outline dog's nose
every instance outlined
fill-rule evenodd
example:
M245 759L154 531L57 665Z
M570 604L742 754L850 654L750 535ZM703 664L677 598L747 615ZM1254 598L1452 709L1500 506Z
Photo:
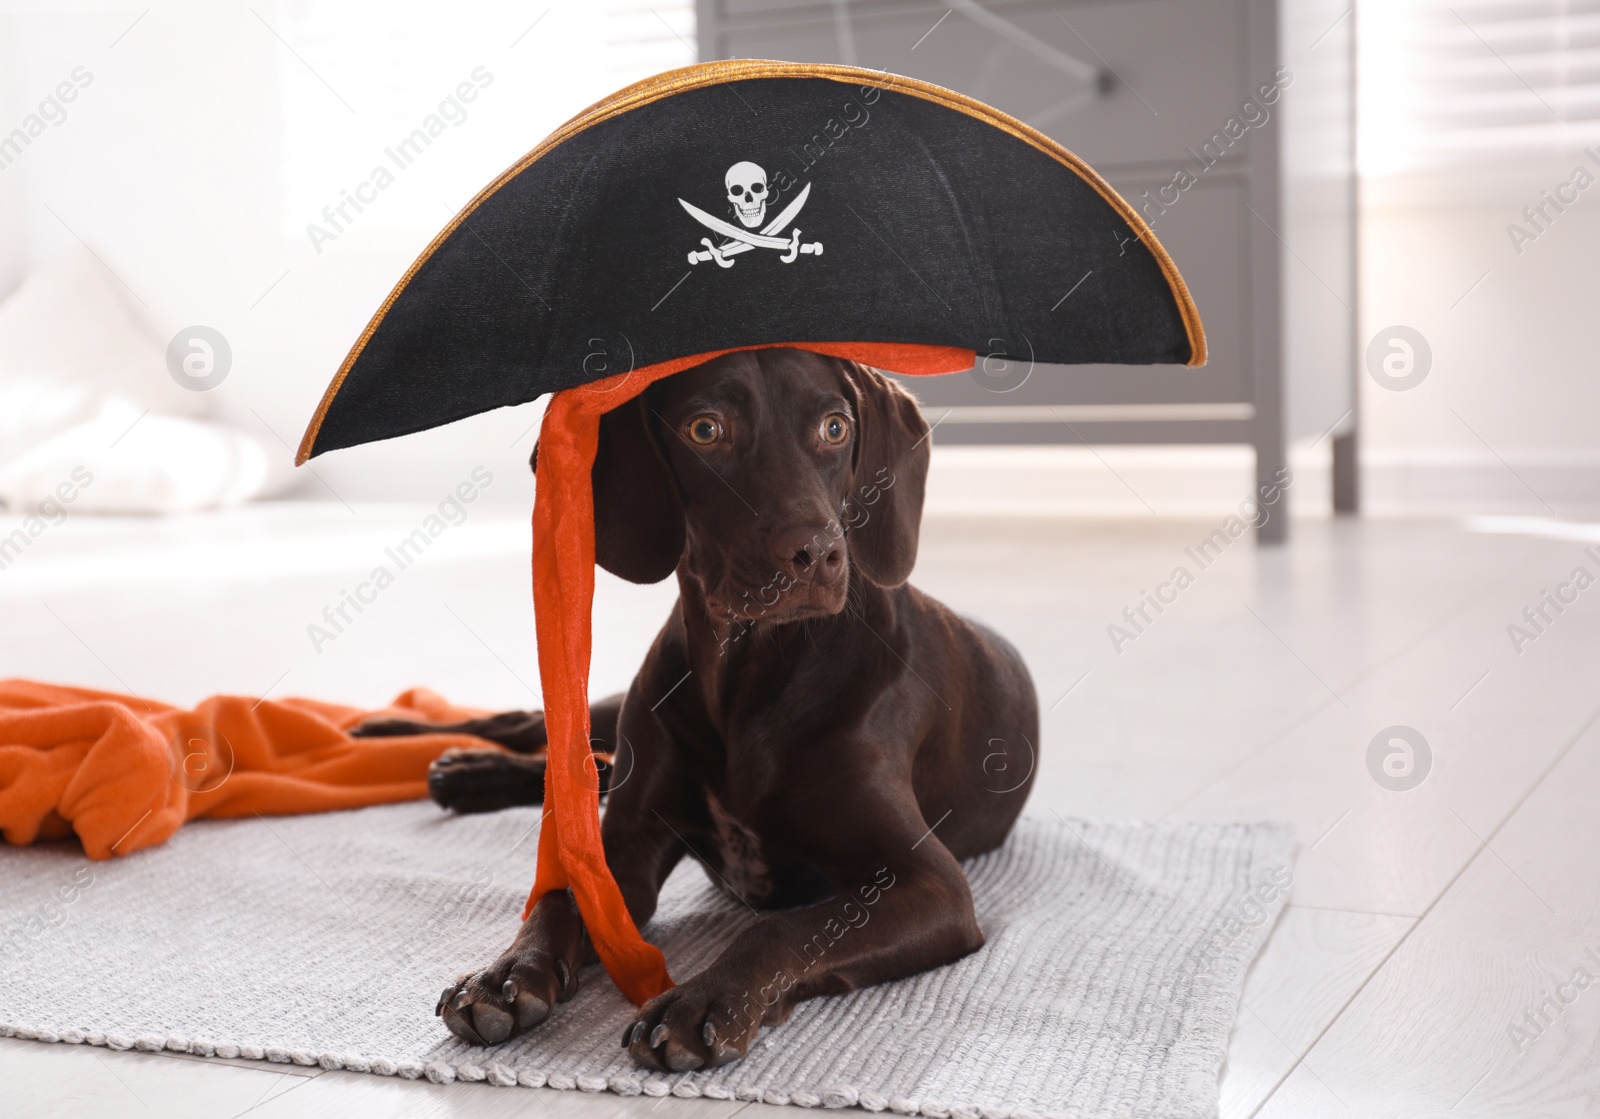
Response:
M845 554L842 536L836 530L836 526L795 525L775 531L771 539L774 560L781 564L790 565L800 577L827 583L834 581L843 571Z

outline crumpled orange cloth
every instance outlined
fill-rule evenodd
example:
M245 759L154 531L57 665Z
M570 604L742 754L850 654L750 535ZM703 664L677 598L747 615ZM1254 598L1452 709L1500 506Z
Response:
M0 833L12 845L77 835L90 859L105 859L162 843L190 818L311 813L424 798L428 764L452 747L492 748L488 742L465 735L433 734L401 738L353 739L346 731L364 719L378 714L430 722L454 722L484 713L454 706L421 687L401 694L388 709L376 712L311 700L213 696L189 711L134 696L13 679L0 681Z

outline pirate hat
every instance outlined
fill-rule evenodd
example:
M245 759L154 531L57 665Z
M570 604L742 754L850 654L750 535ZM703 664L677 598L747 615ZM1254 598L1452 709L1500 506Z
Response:
M544 892L571 887L601 961L620 988L638 1003L671 986L661 954L638 935L605 863L599 835L597 779L588 747L587 698L595 546L591 479L601 416L656 380L734 350L788 345L908 375L962 372L999 342L1047 363L1204 364L1205 341L1198 313L1176 266L1134 209L1087 165L1045 135L977 101L924 82L846 66L743 60L687 66L630 86L574 117L480 192L429 245L378 309L330 384L304 436L297 459L424 429L552 393L540 433L534 522L534 602L549 745L545 809L531 906Z

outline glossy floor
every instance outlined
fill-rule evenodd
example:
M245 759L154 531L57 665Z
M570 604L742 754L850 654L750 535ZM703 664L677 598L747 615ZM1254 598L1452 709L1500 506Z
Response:
M1289 819L1302 839L1291 903L1251 976L1222 1080L1223 1116L1576 1116L1600 1113L1600 950L1600 544L1600 528L1552 522L1302 521L1284 549L1261 550L1201 520L929 519L915 583L1012 637L1030 662L1047 715L1031 811L1119 819ZM401 572L385 551L421 523L427 509L288 505L163 521L74 519L46 531L0 574L0 671L192 701L211 691L298 693L373 705L416 682L466 702L502 708L536 703L524 522L481 512L448 529ZM720 1119L747 1105L422 1083L247 1062L232 1063L0 1040L0 1112L22 1116L205 1116L644 1115L662 1119ZM665 611L672 591L601 580L594 690L623 686ZM382 563L397 577L358 612L339 606Z

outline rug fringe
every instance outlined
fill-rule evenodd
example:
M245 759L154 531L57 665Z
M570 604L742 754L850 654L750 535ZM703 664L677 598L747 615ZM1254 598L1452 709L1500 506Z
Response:
M733 1099L779 1106L834 1109L853 1107L929 1119L1057 1119L1025 1108L953 1107L931 1100L889 1099L879 1093L836 1084L818 1092L730 1089L717 1083L701 1087L685 1076L673 1081L659 1076L638 1077L622 1074L605 1077L519 1070L499 1061L490 1063L404 1060L329 1052L315 1054L308 1051L171 1036L143 1035L138 1037L75 1029L57 1031L0 1023L0 1037L106 1048L114 1051L173 1052L208 1058L255 1060L416 1080L425 1078L436 1084L477 1081L500 1087L545 1088L632 1096Z

